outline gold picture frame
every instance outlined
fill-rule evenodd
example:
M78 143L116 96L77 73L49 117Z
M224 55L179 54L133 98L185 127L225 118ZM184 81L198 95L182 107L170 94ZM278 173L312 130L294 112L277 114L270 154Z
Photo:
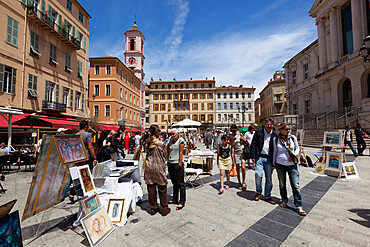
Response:
M124 209L124 205L125 199L109 199L109 202L107 212L113 224L114 223L120 223L122 220L123 213Z
M100 207L101 207L101 205L98 194L96 193L94 193L94 194L88 197L81 201L81 203L83 210L86 216L87 215L91 213Z
M57 136L53 136L53 141L55 142L59 156L60 156L62 165L67 165L82 162L88 160L88 155L81 136L79 135L55 135Z

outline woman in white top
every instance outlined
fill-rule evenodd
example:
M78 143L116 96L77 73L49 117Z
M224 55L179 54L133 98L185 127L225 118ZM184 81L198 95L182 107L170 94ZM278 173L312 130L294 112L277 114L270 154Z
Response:
M299 174L297 166L298 161L299 149L297 138L293 135L289 135L290 128L288 124L284 123L280 123L278 126L280 132L277 138L276 136L273 141L274 147L273 160L273 164L277 170L279 182L280 194L282 198L282 202L280 206L286 209L288 200L286 185L286 175L288 174L291 186L293 191L294 203L296 208L299 215L304 216L307 214L302 208L302 198L300 190L299 181Z
M253 126L252 125L248 127L248 131L244 134L244 137L246 140L247 145L250 147L253 139L254 133L255 130ZM255 161L254 163L252 159L253 165L253 166L252 168L250 164L250 160L249 158L247 159L248 163L248 167L249 169L253 169L254 171L255 167Z

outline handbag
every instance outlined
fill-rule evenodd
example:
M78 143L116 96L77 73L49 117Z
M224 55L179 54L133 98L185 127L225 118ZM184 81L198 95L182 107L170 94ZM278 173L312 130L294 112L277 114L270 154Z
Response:
M109 155L115 152L114 148L110 146L109 146L105 147L105 149L103 150L103 154L105 155Z
M300 162L299 161L298 157L294 154L290 148L291 147L287 147L281 138L278 136L277 138L279 139L281 144L286 148L288 152L290 157L295 165L296 165Z
M236 169L233 167L232 167L229 173L230 177L236 177L237 175Z

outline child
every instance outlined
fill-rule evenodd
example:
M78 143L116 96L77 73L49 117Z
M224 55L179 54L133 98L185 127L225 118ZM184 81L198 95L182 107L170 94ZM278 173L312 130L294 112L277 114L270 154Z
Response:
M233 160L233 154L232 147L229 143L228 139L226 135L221 136L222 145L218 145L217 160L218 166L220 170L220 181L221 187L219 191L218 192L219 195L223 194L224 190L224 175L226 171L227 186L225 188L227 191L229 188L229 184L230 180L229 171L231 168L231 160Z

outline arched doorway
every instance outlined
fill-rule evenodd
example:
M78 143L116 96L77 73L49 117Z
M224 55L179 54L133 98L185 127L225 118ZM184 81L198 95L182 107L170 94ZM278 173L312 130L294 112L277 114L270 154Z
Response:
M347 78L344 82L342 87L343 97L343 107L351 107L352 105L352 92L351 83L350 79Z
M367 77L367 82L366 80L367 85L366 83L367 87L367 98L370 98L370 72L369 75Z

